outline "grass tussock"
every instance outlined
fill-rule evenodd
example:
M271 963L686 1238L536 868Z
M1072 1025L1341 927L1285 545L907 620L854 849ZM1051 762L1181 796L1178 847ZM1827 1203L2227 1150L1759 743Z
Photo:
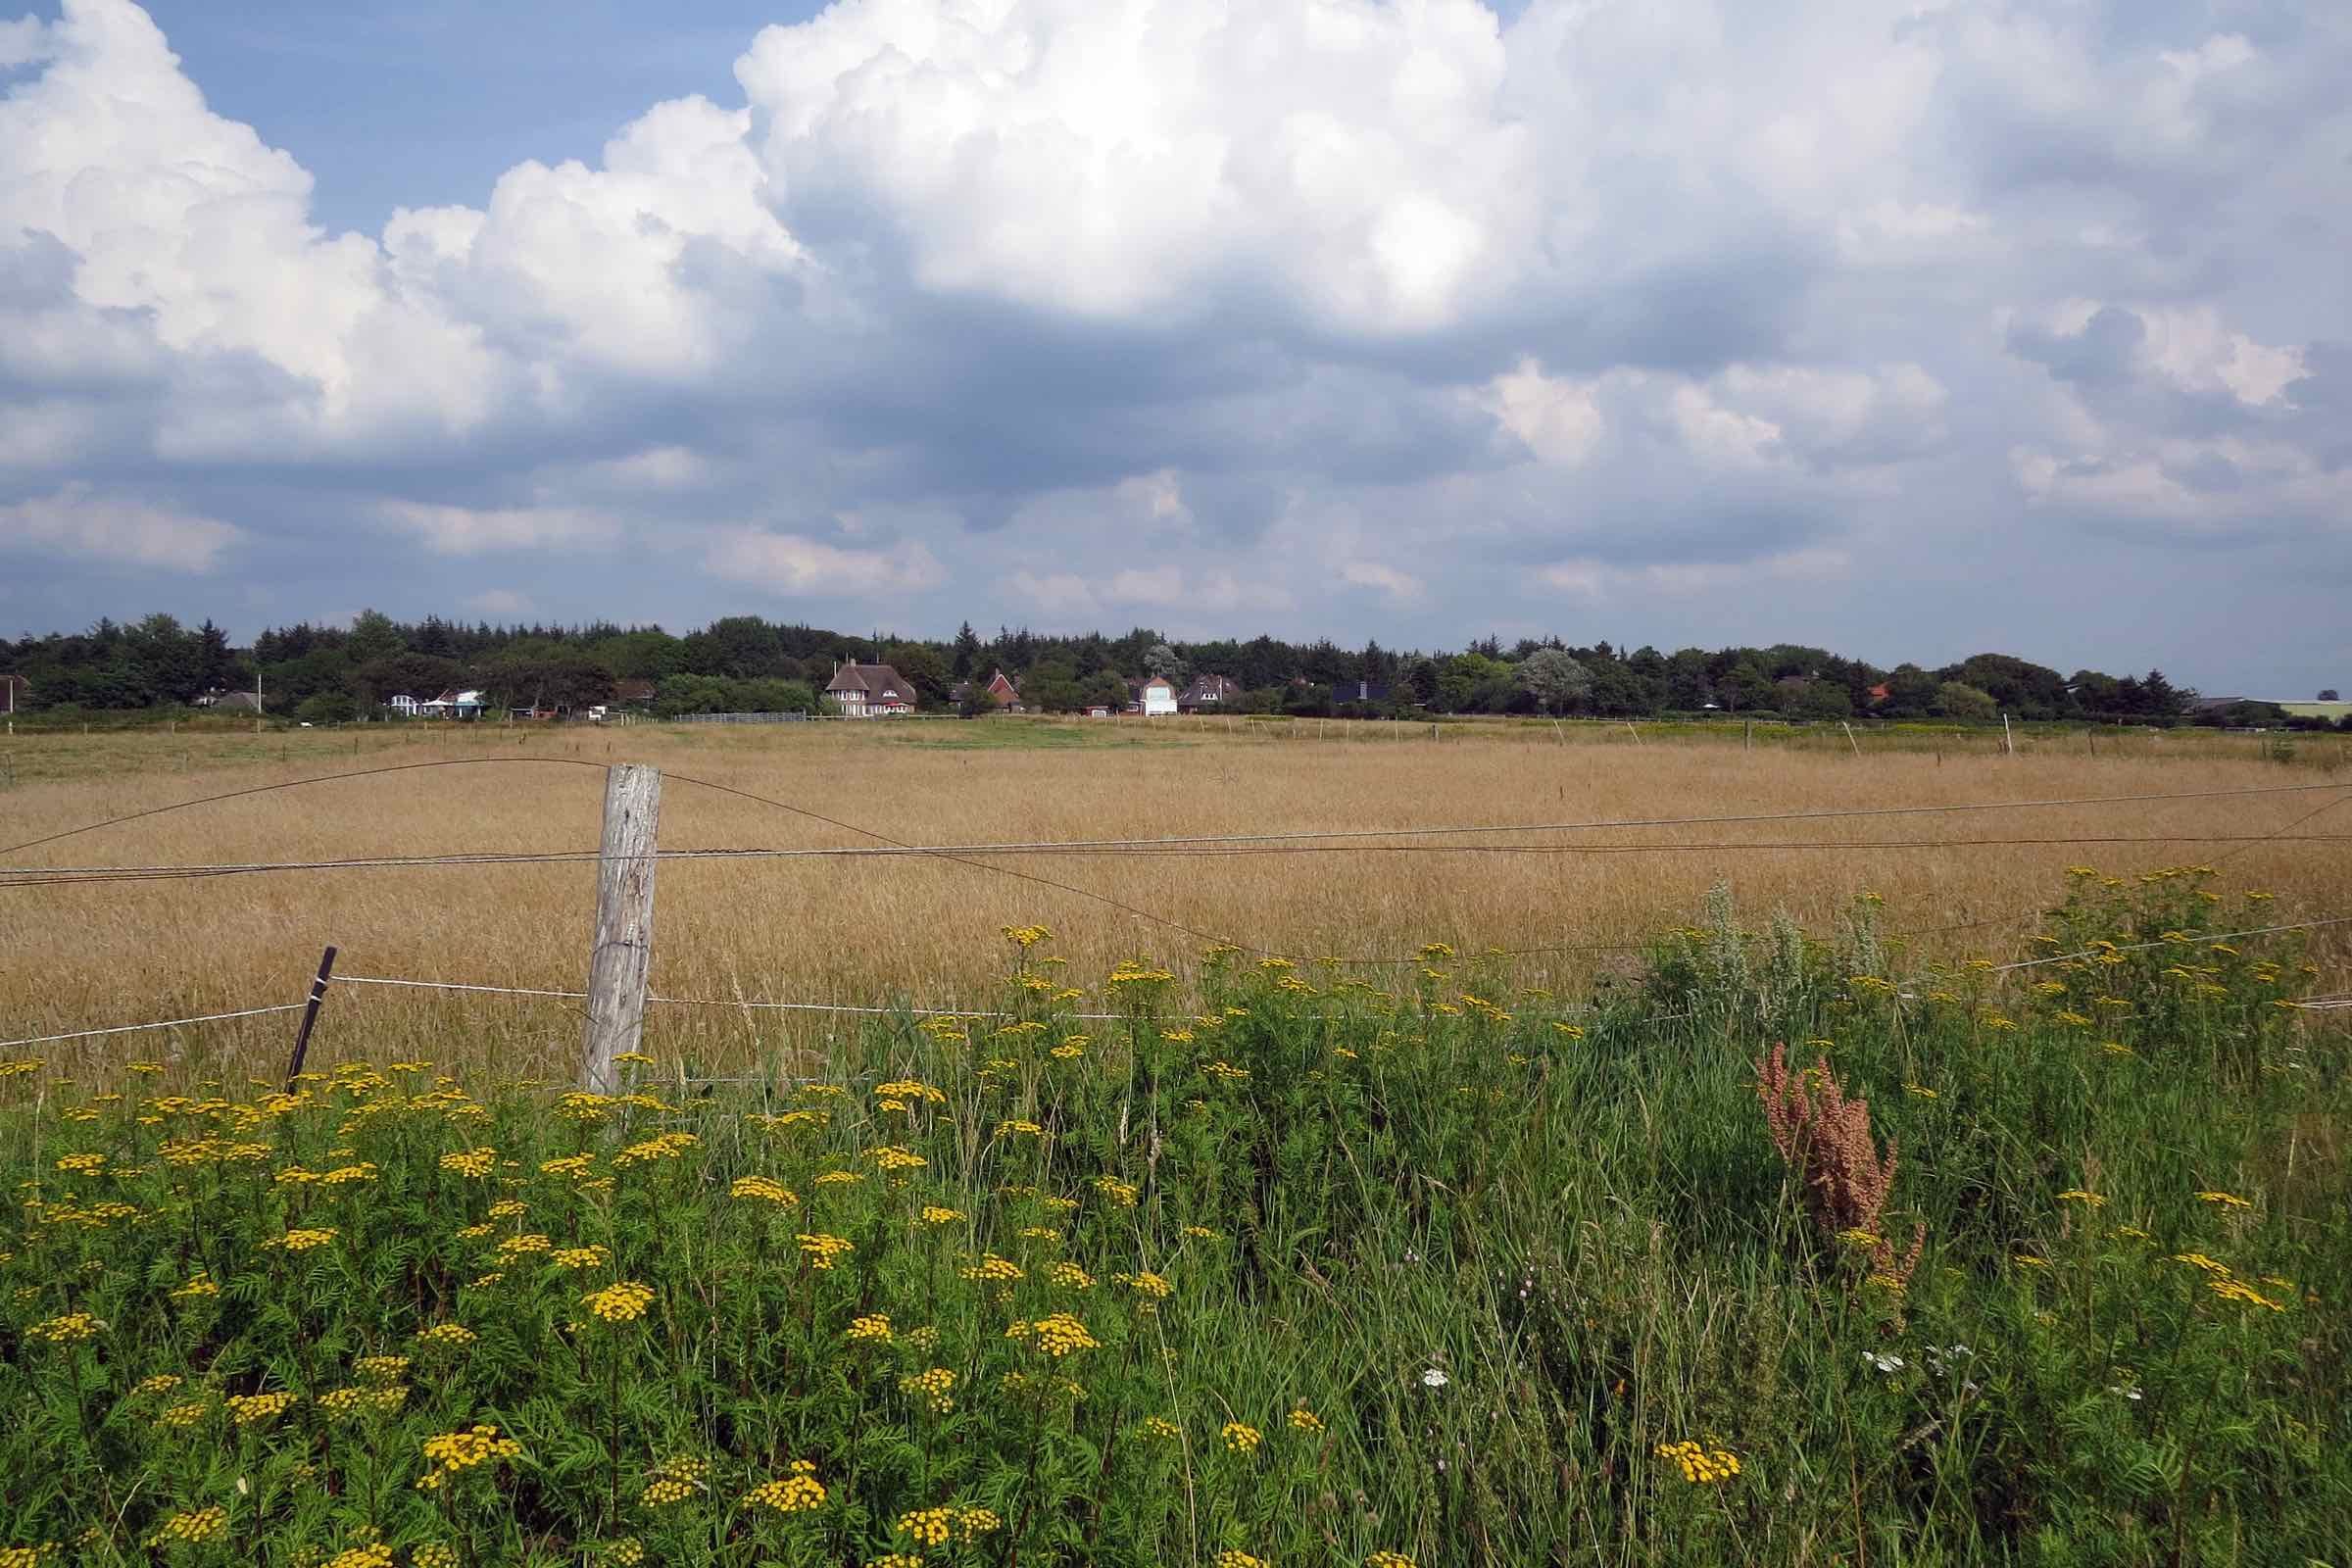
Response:
M100 1071L24 1058L0 1071L0 1173L24 1198L0 1228L0 1527L5 1561L208 1564L1216 1564L2149 1563L2330 1561L2352 1510L2352 1238L2338 1189L2308 1179L2352 1108L2345 1034L2278 1004L2314 978L2294 947L2209 941L2242 906L2205 872L2076 877L2029 945L2059 961L2010 977L1962 959L1893 969L1868 902L1826 939L1744 927L1726 898L1590 1007L1434 941L1396 978L1221 951L1198 959L1198 992L1149 957L1090 971L1039 923L1010 928L987 960L1003 1018L877 1019L840 1038L822 1072L710 1088L685 1053L647 1053L612 1098L381 1054L321 1064L291 1092L149 1059ZM1906 1280L1882 1265L1882 1235L1925 1234ZM1789 1080L1782 1045L1818 1064Z

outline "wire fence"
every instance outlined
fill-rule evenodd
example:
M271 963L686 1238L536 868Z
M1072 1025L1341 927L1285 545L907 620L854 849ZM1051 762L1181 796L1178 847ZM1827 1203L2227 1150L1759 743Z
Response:
M865 845L657 850L633 858L684 861L927 858L978 868L1076 895L1231 951L1269 956L1290 956L1223 938L1105 895L1000 863L1010 857L1214 858L1262 855L1439 853L1598 856L1758 851L1910 851L2020 846L2229 844L2233 856L2262 843L2345 843L2352 835L2295 831L2352 797L2352 788L2341 781L2120 795L1566 821L931 845L911 844L798 806L712 781L672 773L677 782L751 801L875 841ZM2133 834L1886 840L1735 840L1694 843L1435 843L1431 840L1858 819L2314 795L2331 796L2275 833ZM603 863L615 858L599 851L474 852L294 861L153 865L0 866L0 889L292 872L439 866ZM441 760L386 765L244 788L121 815L0 848L11 855L171 811L322 783L478 763L574 765L604 770L605 764L569 757ZM995 1009L918 1007L740 999L649 997L648 1004L785 1012L917 1016L1012 1017ZM302 1009L307 1004L293 1003L183 1018L0 1041L0 1050L211 1023ZM588 993L395 977L334 976L334 984L586 1002ZM1491 956L1639 952L1653 944L1571 943L1488 951ZM2347 914L2192 939L2207 943L2352 924ZM2040 918L2038 909L1886 936L1894 942ZM2091 956L2102 951L2136 951L2169 945L2162 941L2026 959L1994 967L2008 973ZM1330 958L1348 965L1392 965L1422 961L1415 956ZM1067 1015L1091 1021L1126 1020L1128 1012ZM2334 998L2300 1004L2322 1011L2344 1004Z
M1016 1019L1021 1014L994 1008L881 1005L746 999L669 997L648 993L647 1004L763 1011L869 1016ZM2175 936L2139 943L2095 947L1994 966L1992 973L2004 973L2094 957L2106 953L2129 953L2182 946L2201 946L2352 924L2352 913L2229 932ZM395 977L333 975L327 986L365 986L545 1000L587 1001L587 992ZM302 1010L308 1004L292 1003L146 1023L121 1025L0 1042L0 1050L171 1028ZM1178 1022L1187 1015L1085 1012L1057 1014L1072 1021ZM2335 994L2289 1000L2289 1005L2310 1010L2333 1010L2352 1006L2352 995ZM1670 1021L1690 1014L1668 1014L1645 1018L1642 1022ZM1316 1015L1320 1021L1334 1021L1345 1014Z

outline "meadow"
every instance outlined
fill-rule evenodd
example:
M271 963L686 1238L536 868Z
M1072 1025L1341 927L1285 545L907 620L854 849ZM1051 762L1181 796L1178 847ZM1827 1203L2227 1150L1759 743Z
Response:
M2290 1005L2343 988L2342 927L2233 936L2344 912L2342 848L2310 840L2352 787L2115 807L1607 830L1674 854L1412 853L1007 861L1236 942L1203 941L1043 884L927 860L672 861L661 869L657 992L870 1000L881 1012L834 1016L656 1006L621 1094L573 1092L578 1016L560 1000L334 991L303 1076L284 1082L289 1016L0 1052L0 1563L329 1564L1131 1564L2333 1563L2352 1542L2349 1014ZM2326 754L1908 745L1872 753L1494 729L1428 741L940 726L881 732L536 734L532 753L656 760L665 770L664 846L856 842L856 834L680 782L698 776L916 843L1639 818L2328 784ZM530 864L0 888L0 1038L299 996L321 941L341 940L351 972L577 987L591 872ZM241 797L10 857L46 865L247 860L593 842L599 773L542 765L433 768ZM512 736L419 743L325 735L67 738L3 796L10 843L182 799L390 761L494 755ZM2279 835L2239 845L1957 842L2122 835Z
M1349 957L1370 977L1396 977L1424 941L1513 952L1512 980L1568 994L1632 978L1656 932L1693 917L1715 881L1730 880L1740 904L1822 932L1856 896L1877 893L1908 956L2017 957L2071 863L2126 869L2210 860L2297 915L2344 913L2341 847L2306 841L2208 843L2198 835L2352 834L2343 740L2321 737L2280 761L2263 737L2031 735L2003 756L1998 733L1870 732L1856 757L1838 728L1709 733L1604 725L1347 725L957 723L952 720L862 726L394 729L14 737L0 793L0 846L175 802L356 769L441 760L463 762L229 799L41 846L0 861L49 866L293 861L447 853L594 851L606 761L646 760L664 768L663 849L960 844L1716 816L2305 786L2294 792L2051 809L1724 823L1600 831L997 858L994 870L923 858L673 860L660 870L653 990L684 999L960 1007L993 983L992 944L1004 924L1048 923L1070 961L1100 971L1125 956L1152 957L1192 982L1198 950L1216 940L1296 958ZM594 894L590 864L394 868L0 891L0 1039L299 1001L323 946L338 946L342 973L556 991L581 987ZM337 990L322 1028L388 1054L445 1057L447 1036L463 1035L505 1071L560 1069L577 1043L578 1017L564 1005L473 995ZM657 1039L703 1061L745 1060L783 1043L824 1044L822 1016L674 1006L656 1010ZM277 1048L288 1032L274 1018L190 1037L189 1051ZM2123 844L2012 842L2173 835L2178 841ZM2314 937L2331 960L2352 951L2332 930Z

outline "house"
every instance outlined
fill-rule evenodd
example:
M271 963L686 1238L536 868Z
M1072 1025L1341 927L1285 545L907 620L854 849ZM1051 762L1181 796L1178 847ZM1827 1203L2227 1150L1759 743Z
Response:
M1359 680L1336 682L1332 688L1335 704L1384 704L1390 700L1392 690L1388 682Z
M1887 702L1892 694L1888 683L1881 682L1868 688L1867 695L1870 706L1875 708Z
M1027 709L1021 697L1018 681L1005 675L1000 667L986 682L970 680L959 682L951 689L951 698L960 708L1025 712Z
M263 703L253 692L238 690L207 695L213 698L208 706L220 712L243 712L258 713L263 710Z
M480 690L446 691L434 698L416 705L416 717L447 717L467 720L478 719L485 706Z
M412 718L417 715L419 706L418 701L411 694L397 694L388 698L385 705L396 714L405 718Z
M657 697L657 682L644 678L624 678L615 682L612 706L635 709L649 707Z
M1176 697L1178 710L1185 713L1229 710L1239 705L1244 695L1238 683L1221 674L1205 674L1197 677Z
M826 695L839 703L846 717L857 718L905 715L913 711L915 693L913 686L889 664L851 662L839 666L828 685Z
M1127 710L1149 716L1174 715L1179 711L1176 699L1176 687L1165 678L1157 675L1129 681L1132 698Z

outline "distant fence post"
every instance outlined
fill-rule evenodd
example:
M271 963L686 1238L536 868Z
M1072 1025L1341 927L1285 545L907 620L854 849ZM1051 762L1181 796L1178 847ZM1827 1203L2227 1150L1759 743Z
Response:
M618 764L608 769L599 862L598 904L588 980L587 1018L580 1081L583 1090L611 1094L617 1086L614 1057L640 1049L654 926L655 859L661 787L660 769L642 764Z
M284 1093L294 1094L296 1082L302 1072L311 1037L327 990L338 950L331 945L324 950L299 1024L297 1038L292 1051Z

